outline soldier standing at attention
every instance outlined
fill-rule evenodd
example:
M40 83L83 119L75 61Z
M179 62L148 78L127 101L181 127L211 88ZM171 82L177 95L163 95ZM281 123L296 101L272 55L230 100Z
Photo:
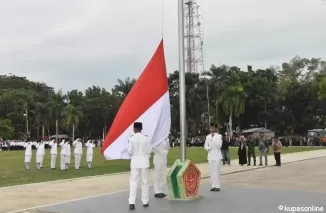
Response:
M252 157L254 162L254 166L256 166L256 159L255 148L256 142L253 138L251 134L248 138L247 144L248 148L248 166L252 165L251 164L251 155Z
M210 134L206 136L206 139L204 147L208 152L207 161L208 159L210 173L211 177L212 185L211 191L220 191L220 183L221 165L221 161L223 158L221 153L222 141L222 135L216 132L217 126L217 124L213 123L212 122L210 129Z
M128 152L131 157L130 166L131 171L130 174L130 186L129 207L131 210L135 209L135 202L137 191L137 187L140 176L141 178L141 188L142 194L141 199L144 207L148 207L149 196L148 191L149 191L148 176L149 176L148 171L150 164L149 159L152 151L149 138L141 133L142 129L142 123L138 122L134 122L134 135L129 138L128 148Z

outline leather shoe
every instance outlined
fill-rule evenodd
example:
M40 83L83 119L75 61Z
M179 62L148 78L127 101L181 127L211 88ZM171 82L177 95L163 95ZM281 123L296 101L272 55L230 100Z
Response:
M129 207L130 210L134 210L135 209L135 205L134 204L130 204Z
M214 191L220 191L220 188L215 188Z
M213 189L210 189L210 191L215 191L215 188L211 188Z
M163 198L162 194L160 193L156 194L153 196L156 198Z
M162 198L166 197L167 196L163 193L160 193L160 194Z
M149 204L143 204L143 207L149 207Z

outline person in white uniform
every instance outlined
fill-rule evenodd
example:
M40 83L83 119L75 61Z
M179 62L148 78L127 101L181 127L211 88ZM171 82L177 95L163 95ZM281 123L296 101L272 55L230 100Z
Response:
M24 143L25 153L25 157L24 161L25 165L25 167L28 171L30 168L30 164L32 156L32 144L30 140L31 139L27 139L25 145Z
M65 143L66 143L65 139L63 139L60 144L61 149L60 154L60 168L63 172L66 168L65 167L66 149Z
M50 152L51 158L51 169L55 169L56 167L57 150L58 145L55 140L51 140L53 141L50 141L49 145L51 148Z
M212 186L211 191L220 191L220 185L221 165L221 161L223 158L221 153L222 139L222 135L216 132L217 126L217 124L213 123L212 122L210 129L210 134L206 136L205 144L204 147L208 152L207 161L208 159L210 173L211 177Z
M66 170L69 169L71 160L71 147L70 142L68 139L65 144L65 168Z
M36 146L36 163L37 169L41 169L43 167L43 163L45 152L45 145L43 141L41 140L39 140Z
M131 170L130 177L130 186L129 207L131 210L135 209L135 202L139 178L141 175L141 188L142 194L141 199L144 207L148 207L149 196L148 193L149 189L148 178L148 170L150 166L149 160L151 152L151 147L149 138L141 133L142 129L142 123L138 122L134 122L134 130L135 134L129 138L128 148L128 152L131 157L130 166Z
M95 146L92 140L88 140L85 146L87 147L86 159L87 165L88 163L88 168L92 168L93 153L93 149Z
M166 173L167 161L167 157L170 147L169 139L167 137L162 143L157 146L153 147L154 156L153 160L154 168L154 191L155 195L154 196L158 198L163 198L166 196L163 192L163 186L165 178Z
M78 139L73 142L74 149L75 165L75 169L79 170L78 169L80 168L81 160L83 152L83 145L80 138L76 138Z

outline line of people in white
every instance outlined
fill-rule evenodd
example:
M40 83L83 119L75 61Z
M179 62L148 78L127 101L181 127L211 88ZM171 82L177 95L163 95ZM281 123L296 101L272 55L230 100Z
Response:
M60 169L63 171L69 169L71 157L71 146L70 142L63 139L59 145L61 147L60 154ZM78 139L73 142L72 145L74 149L75 169L79 170L81 163L82 156L83 154L83 144L82 140L78 138ZM36 145L36 169L43 169L43 162L45 154L45 143L40 140ZM58 151L58 145L55 140L51 140L49 144L51 148L50 151L51 158L50 169L56 169L56 163ZM30 165L32 157L32 147L33 143L28 139L24 145L25 151L25 161L24 159L26 169L30 169ZM88 140L86 144L85 143L86 149L86 161L89 169L92 167L93 155L93 149L95 146L92 140Z

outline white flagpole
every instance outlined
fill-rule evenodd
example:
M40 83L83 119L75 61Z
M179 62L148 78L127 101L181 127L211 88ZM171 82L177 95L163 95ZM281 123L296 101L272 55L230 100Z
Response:
M178 0L178 31L179 53L179 92L180 114L180 148L181 152L180 155L180 159L183 163L184 162L186 158L186 138L187 134L186 123L186 111L185 90L185 65L184 44L184 4L183 0Z

